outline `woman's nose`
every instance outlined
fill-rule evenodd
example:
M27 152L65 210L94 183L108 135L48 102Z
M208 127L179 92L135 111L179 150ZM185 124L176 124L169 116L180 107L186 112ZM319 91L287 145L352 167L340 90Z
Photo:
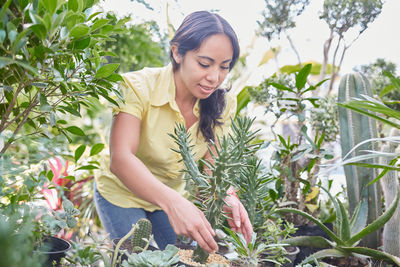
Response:
M207 80L213 84L217 83L219 80L219 71L217 69L213 68L211 68L208 72L206 78Z

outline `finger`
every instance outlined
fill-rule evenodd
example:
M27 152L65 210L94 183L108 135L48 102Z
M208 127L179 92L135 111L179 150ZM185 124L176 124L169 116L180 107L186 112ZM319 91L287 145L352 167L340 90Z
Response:
M210 233L208 231L204 232L203 231L201 232L197 231L192 234L192 238L197 242L199 246L209 253L211 253L217 250L218 248L218 247L215 241L212 237Z
M231 204L231 213L232 219L234 223L236 228L240 228L241 226L241 218L240 209L240 205L238 205L238 201L239 200L235 199L234 203Z

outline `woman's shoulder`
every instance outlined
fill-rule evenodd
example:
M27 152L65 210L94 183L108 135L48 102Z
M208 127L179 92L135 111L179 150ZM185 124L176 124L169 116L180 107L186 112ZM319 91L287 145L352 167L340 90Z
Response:
M162 67L146 67L142 69L136 71L128 72L121 74L123 78L125 84L129 87L133 87L137 89L146 90L148 90L154 88L155 86L164 75L165 72L168 72L169 65Z

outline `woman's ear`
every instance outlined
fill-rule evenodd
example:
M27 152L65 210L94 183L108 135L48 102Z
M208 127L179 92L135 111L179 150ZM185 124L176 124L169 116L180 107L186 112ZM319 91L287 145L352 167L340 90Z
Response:
M177 64L180 64L181 62L181 57L178 52L178 46L174 44L174 45L171 46L171 49L173 58Z

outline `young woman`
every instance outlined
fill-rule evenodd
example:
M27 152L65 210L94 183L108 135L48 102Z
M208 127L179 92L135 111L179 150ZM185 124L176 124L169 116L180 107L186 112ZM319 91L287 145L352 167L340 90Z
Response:
M203 157L211 159L207 149L207 142L225 134L230 126L230 117L234 115L236 108L235 98L219 87L235 64L239 55L239 47L236 34L226 20L216 14L205 11L191 13L186 17L171 41L171 50L170 55L172 63L162 68L145 68L139 71L123 74L124 82L120 86L124 101L115 112L110 138L110 162L106 163L106 168L96 175L95 194L95 203L102 223L111 238L123 237L130 229L132 225L140 218L146 217L152 222L154 238L161 250L168 244L175 244L177 235L183 235L194 239L204 249L209 252L216 251L218 247L213 237L215 233L201 211L185 197L189 196L185 189L185 181L181 172L184 167L179 154L170 150L177 145L167 133L173 133L176 123L184 123L194 141L193 149L197 160ZM223 209L232 217L228 222L233 229L242 233L249 241L252 228L244 207L236 197L229 195L225 201L229 204Z

